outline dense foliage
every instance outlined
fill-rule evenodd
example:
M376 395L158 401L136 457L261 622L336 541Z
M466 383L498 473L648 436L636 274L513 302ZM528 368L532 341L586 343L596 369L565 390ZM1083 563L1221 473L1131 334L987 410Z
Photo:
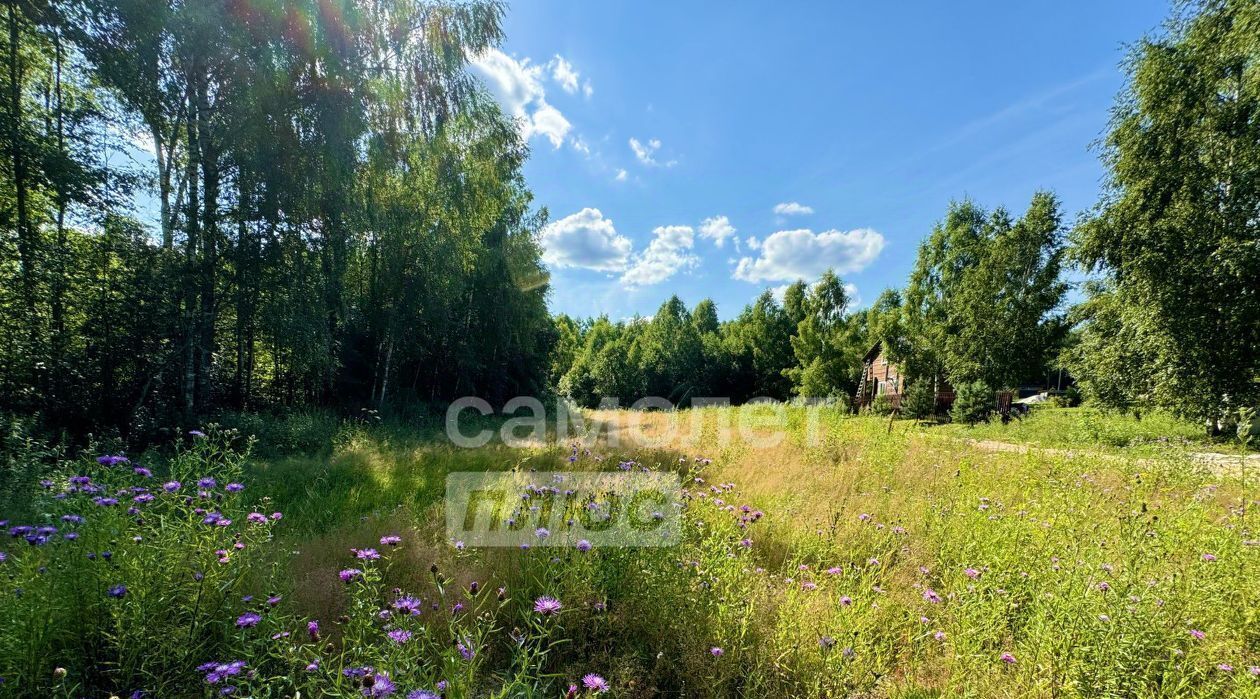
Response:
M545 304L547 281L535 235L543 221L519 172L527 151L516 129L465 70L468 59L499 42L502 7L495 2L269 0L257 2L154 0L7 2L0 48L5 90L0 105L0 366L0 410L41 415L50 427L81 431L104 427L145 432L222 408L257 409L279 405L380 405L395 398L432 400L473 392L490 397L543 390L552 334ZM130 211L127 203L141 193L154 212Z
M1069 359L1088 396L1105 405L1123 408L1162 406L1215 426L1241 409L1260 403L1260 198L1260 5L1251 0L1205 0L1186 5L1165 36L1143 40L1134 50L1129 66L1129 85L1115 106L1103 156L1108 169L1107 189L1094 214L1075 231L1075 252L1087 266L1106 275L1079 313L1084 322L1081 339Z

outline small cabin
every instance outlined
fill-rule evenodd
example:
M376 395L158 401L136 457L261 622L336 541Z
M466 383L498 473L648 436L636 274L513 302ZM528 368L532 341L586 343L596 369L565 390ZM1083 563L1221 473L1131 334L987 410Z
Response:
M900 407L901 397L906 387L906 380L899 365L888 357L883 342L879 341L874 344L864 357L862 374L856 398L857 408L864 408L870 406L878 395L887 395L891 406L895 409ZM948 383L942 380L936 392L936 406L938 411L947 411L952 404L954 399L954 391Z

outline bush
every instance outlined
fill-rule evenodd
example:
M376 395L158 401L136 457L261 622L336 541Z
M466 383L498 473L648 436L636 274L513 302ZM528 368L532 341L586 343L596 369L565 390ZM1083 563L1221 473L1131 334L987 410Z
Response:
M956 389L956 396L950 414L952 421L970 425L986 421L994 408L995 396L994 391L981 381L960 384Z
M886 394L878 394L872 401L868 408L868 412L873 415L884 416L891 414L893 410L893 405L890 397Z
M910 384L903 396L901 406L903 414L907 417L918 419L928 418L935 413L935 391L930 381L920 380Z

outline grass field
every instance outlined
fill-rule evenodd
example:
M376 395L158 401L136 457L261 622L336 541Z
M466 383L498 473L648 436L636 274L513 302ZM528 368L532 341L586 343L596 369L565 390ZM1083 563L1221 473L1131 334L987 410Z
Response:
M284 514L256 542L253 528L172 526L128 543L134 523L120 512L108 532L95 532L90 511L79 540L9 551L0 592L21 598L0 610L0 691L35 696L125 695L141 688L158 697L217 692L229 684L242 696L416 696L442 691L448 696L849 696L876 697L994 696L1260 696L1260 562L1253 487L1241 478L1193 465L1177 450L1134 449L1142 458L1088 456L984 451L907 423L793 408L784 412L785 431L741 429L732 408L673 413L590 413L601 437L586 448L562 445L461 449L444 442L435 426L307 425L303 454L286 447L238 464L224 450L198 445L176 460L153 460L156 479L221 466L246 485L236 506L225 492L220 509ZM626 461L681 476L688 491L679 544L664 549L459 549L446 537L442 516L445 475L454 471L612 470ZM189 578L186 559L226 550L243 541L239 562L195 564L216 587ZM1089 444L1053 441L1054 430L1030 421L1014 429L1030 441L1088 450ZM140 620L157 617L188 634L142 633ZM110 576L81 555L111 545ZM534 611L543 596L561 602L557 615ZM355 559L349 549L378 548L381 559ZM125 580L129 593L120 599L101 592ZM1111 423L1106 429L1130 435L1131 426ZM998 427L982 427L985 439L999 438ZM314 618L321 624L318 639L306 630ZM50 500L49 519L67 502Z

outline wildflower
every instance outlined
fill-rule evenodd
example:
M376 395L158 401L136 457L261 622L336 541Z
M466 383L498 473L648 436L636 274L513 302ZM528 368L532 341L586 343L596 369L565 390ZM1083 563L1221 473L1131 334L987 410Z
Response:
M585 552L589 551L592 547L591 543L585 539L580 539L576 545L576 549L581 552Z
M1206 562L1213 562L1217 560L1217 558L1214 554L1208 553L1204 553L1201 557L1202 560Z
M933 633L933 638L938 641L944 641L946 638L946 633L940 630L938 630Z
M182 484L178 481L170 481L163 484L163 488L166 492L171 493L178 491L182 488Z
M368 548L366 549L351 549L352 553L354 553L355 557L362 560L376 560L380 558L380 556L377 550L372 548Z
M133 499L134 502L140 504L146 504L151 502L155 499L153 495L148 493L141 493L143 494L136 495Z
M406 695L406 699L440 699L440 695L427 690L416 690Z
M283 638L286 638L290 636L290 632L285 631L274 634L271 638L274 640L279 640Z
M842 573L842 569L839 567L830 567L825 572L830 575L838 575Z
M138 466L133 469L134 473L144 478L152 478L152 472L147 468Z
M239 616L236 622L236 626L240 628L247 628L256 626L261 621L261 617L259 614L252 612L247 612Z
M385 635L393 642L400 645L405 643L412 638L412 632L401 629L397 629L390 631Z
M273 512L270 516L271 521L278 521L282 519L283 515L281 512Z
M739 542L740 546L747 549L752 547L753 541L749 538L744 538Z
M461 656L466 661L471 661L475 656L475 650L470 647L470 645L466 645L462 640L456 643L457 649Z
M560 612L562 605L560 601L550 596L541 596L535 602L534 607L534 611L539 614L546 616L554 615Z
M362 694L366 697L387 697L393 694L396 690L396 686L386 673L380 672L374 673L371 679L371 683L362 690Z
M282 597L278 595L273 595L275 596L270 596L267 600L267 604L273 607L279 604L282 599Z
M228 492L236 493L244 490L244 485L239 483L230 483L225 486L225 490Z
M0 563L2 563L6 561L7 560L7 556L4 552L0 551Z
M599 675L591 673L584 676L582 679L583 686L587 689L599 693L603 693L609 691L609 686L606 680Z
M72 541L76 540L80 535L76 532L70 532L63 535L65 540ZM4 559L0 558L0 562Z
M1110 590L1111 586L1105 581L1098 583L1097 588L1099 591L1106 592Z
M819 640L819 646L824 650L828 650L835 646L836 642L834 638L830 636L822 636Z
M239 660L228 663L221 664L212 662L201 665L196 670L207 673L204 680L209 684L216 684L225 678L238 675L245 669L246 665L244 661Z
M217 483L215 479L210 477L206 477L198 480L197 484L199 488L208 490L216 487Z
M852 606L853 600L848 596L842 596L839 601L842 606Z
M247 515L246 521L252 524L266 524L267 520L266 516L260 513L252 512Z
M926 588L922 594L923 598L927 601L933 603L941 603L941 598L937 592L930 588Z
M312 641L317 641L320 636L319 620L312 620L307 622L307 632Z
M463 541L456 541L454 544L454 548L459 551L463 551L465 549L465 545Z
M97 458L97 463L109 467L121 464L131 463L127 457L119 455L105 455Z
M980 577L981 573L979 570L968 567L964 572L969 578L974 579Z
M128 591L125 585L118 584L108 588L107 593L110 597L117 598L121 598L125 597Z
M1218 670L1225 672L1232 672L1234 669L1232 665L1226 663L1222 663L1217 665Z
M810 581L805 581L801 583L801 588L806 591L812 591L816 589L817 585Z
M548 529L540 527L535 532L536 537L540 539L545 539L550 536L550 532Z
M1000 659L1003 663L1010 664L1015 664L1017 661L1014 655L1008 652L1001 653Z
M199 430L189 430L188 435L193 437L202 438L206 437L205 433Z
M1202 630L1193 629L1189 631L1191 636L1198 640L1202 640L1207 636Z
M380 540L380 544L384 546L396 546L400 544L402 540L400 536L394 535L388 535L382 537Z
M92 500L97 506L106 507L116 506L119 502L116 498L108 497L102 497L98 496Z
M314 672L318 670L320 666L320 660L317 658L305 666L305 670L308 672Z
M1260 676L1260 666L1250 666L1248 669L1249 673L1254 676Z
M358 569L345 569L340 571L338 575L342 582L348 583L361 577L362 575L362 571Z
M724 655L724 651L722 648L714 646L709 650L710 654L714 657L720 657Z

